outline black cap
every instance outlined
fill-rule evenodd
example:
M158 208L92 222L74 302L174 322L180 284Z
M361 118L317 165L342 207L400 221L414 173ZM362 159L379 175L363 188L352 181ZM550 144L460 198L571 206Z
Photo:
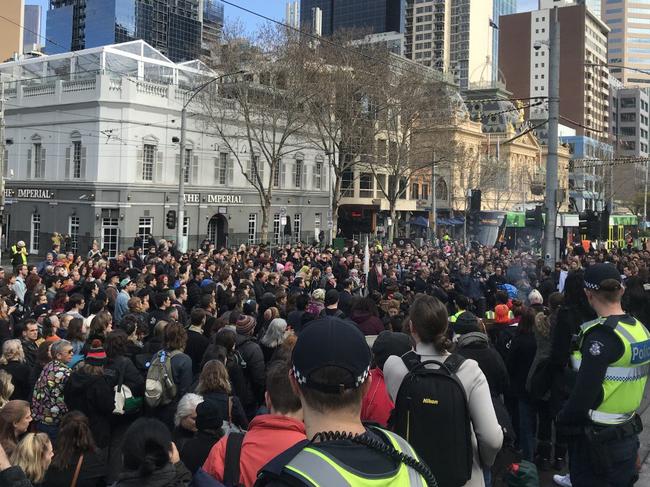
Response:
M347 389L356 389L364 383L369 374L371 359L371 353L363 333L352 323L333 317L325 317L311 322L299 335L292 354L293 373L298 383L302 387L318 390L325 393L338 394ZM311 378L313 373L325 367L337 367L348 372L348 378L337 383L324 383L315 381Z
M453 331L457 334L463 334L475 332L481 332L483 331L479 325L477 317L471 312L466 311L459 315L456 321L453 325Z
M339 300L339 294L337 290L335 289L330 289L326 292L324 300L324 305L327 306L336 304Z
M390 355L400 356L400 357L412 349L412 345L410 337L404 333L387 331L382 331L377 337L372 346L372 350L374 357L375 364L381 369L383 369L384 364Z
M584 287L589 290L597 291L600 290L613 291L621 289L621 276L618 270L613 264L605 263L600 263L589 266L585 271L584 278Z

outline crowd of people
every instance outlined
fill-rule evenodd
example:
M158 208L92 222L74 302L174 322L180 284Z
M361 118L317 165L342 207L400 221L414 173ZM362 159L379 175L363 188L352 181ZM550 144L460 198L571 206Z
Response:
M633 485L636 477L638 418L633 414L643 393L650 355L650 313L650 252L646 249L607 250L574 248L552 269L530 252L460 244L446 239L439 246L362 246L355 242L343 250L299 244L218 249L206 241L201 249L181 254L170 241L143 242L110 258L95 245L87 255L61 253L57 243L40 263L28 266L22 241L15 246L12 272L0 268L0 485L11 487L192 486L235 485L307 486L362 485L384 478L378 485L491 486L509 478L535 478L538 470L551 471L562 486ZM617 444L605 442L597 470L587 435L606 436L614 427ZM618 387L632 400L621 401ZM612 477L620 483L598 483Z

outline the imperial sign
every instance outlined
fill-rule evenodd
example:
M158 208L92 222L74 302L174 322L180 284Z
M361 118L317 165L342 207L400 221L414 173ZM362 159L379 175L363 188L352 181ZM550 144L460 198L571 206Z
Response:
M185 193L184 197L186 203L201 203L203 195L203 202L211 204L243 204L243 199L241 195L208 194L194 193Z
M37 199L50 199L54 198L54 192L48 189L32 188L5 188L4 193L5 198L14 198Z

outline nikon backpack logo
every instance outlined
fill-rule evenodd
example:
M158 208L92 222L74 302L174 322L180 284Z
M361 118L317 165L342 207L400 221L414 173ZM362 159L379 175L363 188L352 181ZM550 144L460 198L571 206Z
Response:
M425 398L423 398L422 403L425 404L434 405L438 405L439 403L439 401L435 399Z

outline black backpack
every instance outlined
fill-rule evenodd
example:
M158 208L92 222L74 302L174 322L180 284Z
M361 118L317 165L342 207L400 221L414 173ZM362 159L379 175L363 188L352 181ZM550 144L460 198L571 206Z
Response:
M402 356L402 360L409 370L402 382L398 392L390 422L392 429L406 439L414 448L423 462L427 464L441 486L450 487L461 487L471 479L473 458L471 423L465 390L455 373L466 359L458 354L451 354L444 363L434 360L421 361L420 356L411 351ZM427 368L428 363L438 365L438 369Z

